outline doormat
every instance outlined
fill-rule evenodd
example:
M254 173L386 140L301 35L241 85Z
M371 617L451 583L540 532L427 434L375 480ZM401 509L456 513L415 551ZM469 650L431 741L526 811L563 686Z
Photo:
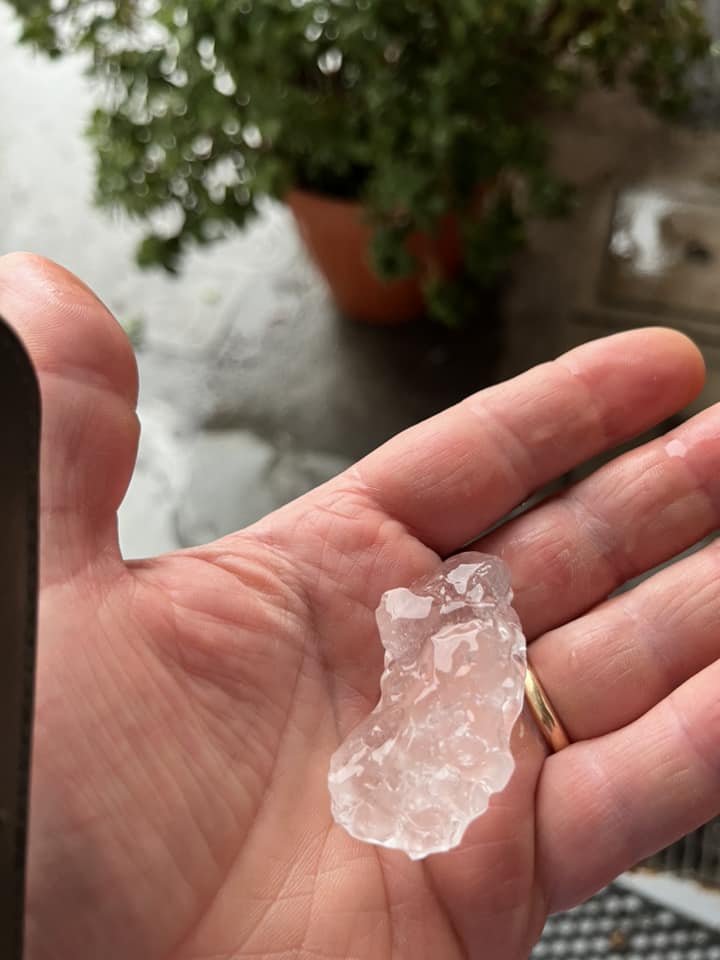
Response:
M720 933L663 905L616 885L612 885L585 903L569 911L549 918L542 937L530 955L532 960L558 957L567 960L720 960Z

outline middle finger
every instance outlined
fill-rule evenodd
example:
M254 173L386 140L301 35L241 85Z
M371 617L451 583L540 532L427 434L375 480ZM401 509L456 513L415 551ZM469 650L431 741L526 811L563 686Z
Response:
M720 508L720 405L693 418L670 433L612 461L586 479L478 541L473 548L503 557L512 572L516 607L529 640L581 614L603 600L625 582L671 558L701 540L717 527Z

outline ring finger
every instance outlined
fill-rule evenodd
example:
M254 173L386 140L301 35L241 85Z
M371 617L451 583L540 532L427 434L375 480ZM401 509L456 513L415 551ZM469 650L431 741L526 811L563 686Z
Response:
M720 569L720 543L714 543L695 554L657 573L630 591L613 598L577 620L544 634L531 645L529 657L572 740L588 740L621 728L639 718L686 681L720 658L720 642L716 625L720 619L720 591L717 586Z

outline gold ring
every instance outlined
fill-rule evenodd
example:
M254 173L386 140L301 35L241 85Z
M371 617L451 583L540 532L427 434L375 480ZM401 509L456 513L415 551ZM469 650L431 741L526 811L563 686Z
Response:
M528 661L525 679L525 688L526 700L539 727L544 737L554 752L561 750L569 745L570 741L564 728L546 693Z

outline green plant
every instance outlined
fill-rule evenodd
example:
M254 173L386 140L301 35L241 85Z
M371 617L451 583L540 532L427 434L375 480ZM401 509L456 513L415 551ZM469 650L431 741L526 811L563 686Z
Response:
M12 0L23 20L24 38L53 55L84 47L91 54L90 73L99 80L102 100L89 128L98 153L97 192L101 204L118 205L149 223L150 231L139 251L139 262L176 269L188 244L212 242L246 221L263 195L281 198L292 184L339 196L361 198L375 227L374 261L383 275L399 275L415 269L403 242L413 230L430 231L447 211L458 211L466 241L463 276L452 286L430 277L430 308L448 322L457 322L465 290L494 281L521 240L527 215L559 213L568 203L568 185L553 176L542 117L550 108L568 107L585 85L629 80L646 103L670 114L684 105L689 67L709 52L699 0L283 0ZM488 210L478 219L472 203L478 184L494 185Z

